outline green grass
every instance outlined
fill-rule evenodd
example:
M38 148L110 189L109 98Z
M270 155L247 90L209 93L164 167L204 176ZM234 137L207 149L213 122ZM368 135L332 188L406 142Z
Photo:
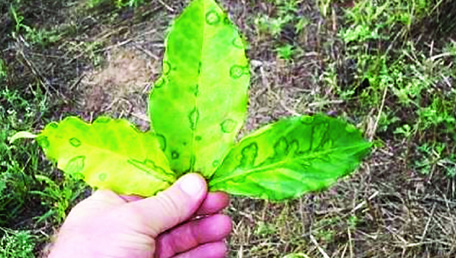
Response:
M92 8L96 7L102 4L114 4L117 8L130 7L136 7L140 5L145 1L143 0L89 0L88 2L88 6Z
M430 45L421 37L414 36L420 28L415 25L426 19L437 17L436 9L443 1L434 2L427 0L389 0L385 1L357 1L354 7L345 9L345 27L338 33L345 45L346 54L344 58L350 60L354 69L348 84L341 84L335 69L325 71L327 86L333 88L347 101L360 101L355 113L364 114L370 110L375 109L380 112L377 132L392 134L414 143L409 145L409 151L417 154L418 161L408 161L411 167L424 174L430 174L429 167L415 164L428 164L430 159L435 163L455 164L454 145L449 145L448 139L456 140L456 116L454 110L456 103L456 92L451 83L455 79L454 56L454 43L449 37L440 39L439 45ZM454 175L454 166L439 166L439 170L448 175ZM428 146L432 151L419 151L420 145ZM431 152L439 153L432 159ZM361 86L368 81L368 87Z
M0 99L1 103L0 110L0 188L0 227L12 226L20 228L24 218L37 225L45 223L60 223L65 218L67 210L83 188L70 179L58 178L52 167L43 159L36 143L29 140L20 140L12 144L8 140L15 132L25 130L32 131L36 128L37 122L49 116L51 106L46 96L35 92L27 95L27 90L12 90L7 87L0 90Z
M51 94L51 89L38 74L41 67L32 64L33 60L26 59L31 50L46 53L48 48L59 41L62 32L56 29L47 29L28 26L34 22L28 15L22 14L23 10L29 10L26 2L16 1L8 6L11 20L10 26L6 28L8 33L1 40L2 44L17 44L22 47L23 54L16 59L0 57L0 240L0 257L34 257L42 243L49 241L48 234L52 234L52 225L59 225L64 219L69 209L85 189L84 185L69 178L65 178L48 162L44 158L36 143L30 140L20 140L11 144L10 137L20 131L27 131L34 132L55 117L55 110L60 108L63 102ZM16 54L5 49L5 53ZM31 78L30 73L36 76ZM31 73L29 69L34 69Z
M0 257L7 258L27 258L34 257L34 248L37 242L37 237L28 231L22 231L12 230L0 228L0 232L2 232L2 235L0 239Z
M14 29L12 33L13 38L20 35L24 35L26 40L35 44L39 44L42 48L49 44L53 44L61 39L61 35L60 35L54 30L37 29L31 26L24 24L24 16L16 9L15 5L11 5L9 10L11 18L14 22Z

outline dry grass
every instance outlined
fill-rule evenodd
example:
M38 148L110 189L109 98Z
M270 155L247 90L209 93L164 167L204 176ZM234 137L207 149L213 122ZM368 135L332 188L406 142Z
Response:
M356 174L323 193L309 194L300 199L281 204L235 197L227 212L234 219L234 231L229 241L232 257L280 257L290 253L302 253L312 257L454 257L456 253L456 221L455 180L437 175L430 177L419 176L405 165L405 144L386 136L383 147L377 148ZM153 1L133 11L120 11L117 16L101 11L93 11L89 17L82 18L77 6L66 6L68 10L76 9L65 22L87 22L78 29L80 33L67 37L55 46L42 50L30 49L19 37L4 55L13 54L18 61L16 69L22 64L27 73L18 76L16 80L37 80L40 86L52 96L62 97L63 103L56 112L56 118L65 113L76 113L90 119L103 113L130 119L145 129L148 121L146 114L147 93L150 84L160 73L160 60L163 53L163 41L168 22L181 11L184 3L177 1ZM291 39L304 50L301 55L290 62L279 60L273 51L275 42L271 37L257 32L252 19L257 13L275 12L271 5L256 1L227 0L222 2L251 44L248 54L252 64L252 84L250 92L249 117L242 134L285 116L322 112L341 115L356 123L375 139L375 121L380 106L373 110L365 111L361 117L353 117L354 104L343 102L322 80L323 70L335 60L343 62L343 47L337 37L340 17L335 16L340 10L334 7L333 16L322 18L312 0L302 6L303 14L311 20L303 34ZM95 49L87 46L94 42L100 43Z

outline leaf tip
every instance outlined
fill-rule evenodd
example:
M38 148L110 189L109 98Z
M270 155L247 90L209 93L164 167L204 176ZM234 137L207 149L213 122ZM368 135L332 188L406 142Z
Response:
M22 131L18 132L11 137L9 139L9 143L11 144L15 142L16 140L21 139L25 139L23 138L29 139L33 139L38 137L38 135L25 131Z

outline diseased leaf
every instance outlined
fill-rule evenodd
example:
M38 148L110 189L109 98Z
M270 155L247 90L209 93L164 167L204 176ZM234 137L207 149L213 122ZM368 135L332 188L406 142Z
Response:
M358 166L362 158L369 152L371 144L363 139L361 133L353 126L337 119L321 115L288 118L262 128L244 139L230 151L209 181L210 190L215 190L225 191L231 194L247 196L273 200L280 200L298 197L307 192L320 190L328 187L337 181L337 179L350 173Z
M237 30L227 16L213 0L195 0L189 5L175 22L167 38L163 66L163 74L155 83L153 91L150 96L149 110L153 129L162 139L164 151L170 162L171 168L178 174L191 171L200 172L208 178L213 172L234 141L245 120L247 103L247 91L250 79L248 60L245 56L245 48L242 40Z
M141 196L151 196L158 192L167 188L176 180L174 173L169 168L168 161L160 149L158 140L153 134L141 132L126 120L112 119L108 117L99 117L90 125L75 117L68 117L59 123L49 123L36 139L48 158L57 162L60 169L67 173L81 178L93 187L112 190L120 194L133 194Z

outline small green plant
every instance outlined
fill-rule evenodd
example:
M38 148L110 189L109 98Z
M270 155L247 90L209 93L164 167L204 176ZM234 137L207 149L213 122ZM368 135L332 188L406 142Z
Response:
M271 16L263 14L258 15L254 20L254 22L257 28L259 33L266 33L272 35L273 37L277 37L283 32L285 28L292 27L290 32L298 34L305 29L309 22L307 18L299 14L300 5L301 1L293 0L272 0L268 2L270 2L275 6L277 10L274 15Z
M277 231L276 227L272 224L271 224L264 222L259 222L256 229L255 230L255 234L259 236L267 236L275 234Z
M55 43L61 39L61 35L60 35L55 31L49 30L51 31L39 29L34 28L23 23L25 17L17 11L12 5L10 8L10 13L15 23L15 30L13 33L13 37L17 37L15 36L22 31L26 32L25 33L25 38L29 41L38 44L43 47L49 44Z
M327 17L329 15L329 11L333 2L333 0L316 0L317 4L318 8L319 6L320 13L323 17Z
M3 79L4 80L7 76L7 68L5 63L2 58L1 60L0 58L0 81L1 83Z
M37 223L45 221L49 218L53 218L55 222L61 224L66 217L67 210L70 206L81 193L84 188L79 185L74 179L70 177L64 180L62 184L58 184L51 179L47 176L43 175L35 175L36 181L44 186L44 190L33 190L28 193L40 197L42 201L42 205L46 207L49 210L47 212L35 218Z
M11 6L10 9L10 13L15 23L15 32L19 32L25 25L22 23L24 19L24 18L21 14L17 12L16 8L13 6Z
M7 258L26 258L35 257L33 252L35 245L37 241L37 237L32 234L28 231L11 230L7 229L0 228L0 232L2 233L2 237L0 239L0 257Z
M413 132L412 128L407 124L406 124L401 127L397 127L394 132L394 134L402 135L403 137L408 138L412 136Z
M145 1L143 0L90 0L88 3L89 7L93 8L94 7L98 6L101 4L108 2L113 2L117 8L130 7L136 7L143 3Z
M277 53L279 58L286 60L291 60L294 54L295 54L295 50L293 46L289 44L283 46L281 46L275 49Z
M22 130L28 130L36 124L37 119L44 117L49 117L49 99L46 95L16 86L13 88L7 85L2 85L0 92L0 211L0 227L14 227L14 225L23 225L24 214L30 216L26 226L41 227L45 225L60 223L65 217L66 212L77 196L87 187L81 182L75 183L71 176L56 176L56 171L49 167L47 163L43 162L36 144L24 144L12 145L8 144L8 138L15 132ZM34 212L39 209L42 214ZM4 257L0 252L0 257Z
M282 257L284 258L309 258L309 256L303 253L290 253L292 254L288 254L284 256Z
M244 44L237 29L218 5L212 0L194 0L174 23L166 41L166 50L164 55L162 76L155 82L153 90L150 94L149 109L152 131L142 132L125 120L100 117L90 125L76 117L68 117L59 123L49 123L38 136L21 133L11 139L35 137L49 159L56 162L59 168L67 173L82 179L93 187L110 189L122 194L134 194L142 196L151 196L168 187L184 173L199 172L206 178L211 191L219 190L233 194L273 200L281 200L298 197L307 192L326 188L354 170L370 149L371 144L363 139L361 133L352 125L340 120L322 115L291 117L263 127L236 143L236 139L246 117L250 71Z

